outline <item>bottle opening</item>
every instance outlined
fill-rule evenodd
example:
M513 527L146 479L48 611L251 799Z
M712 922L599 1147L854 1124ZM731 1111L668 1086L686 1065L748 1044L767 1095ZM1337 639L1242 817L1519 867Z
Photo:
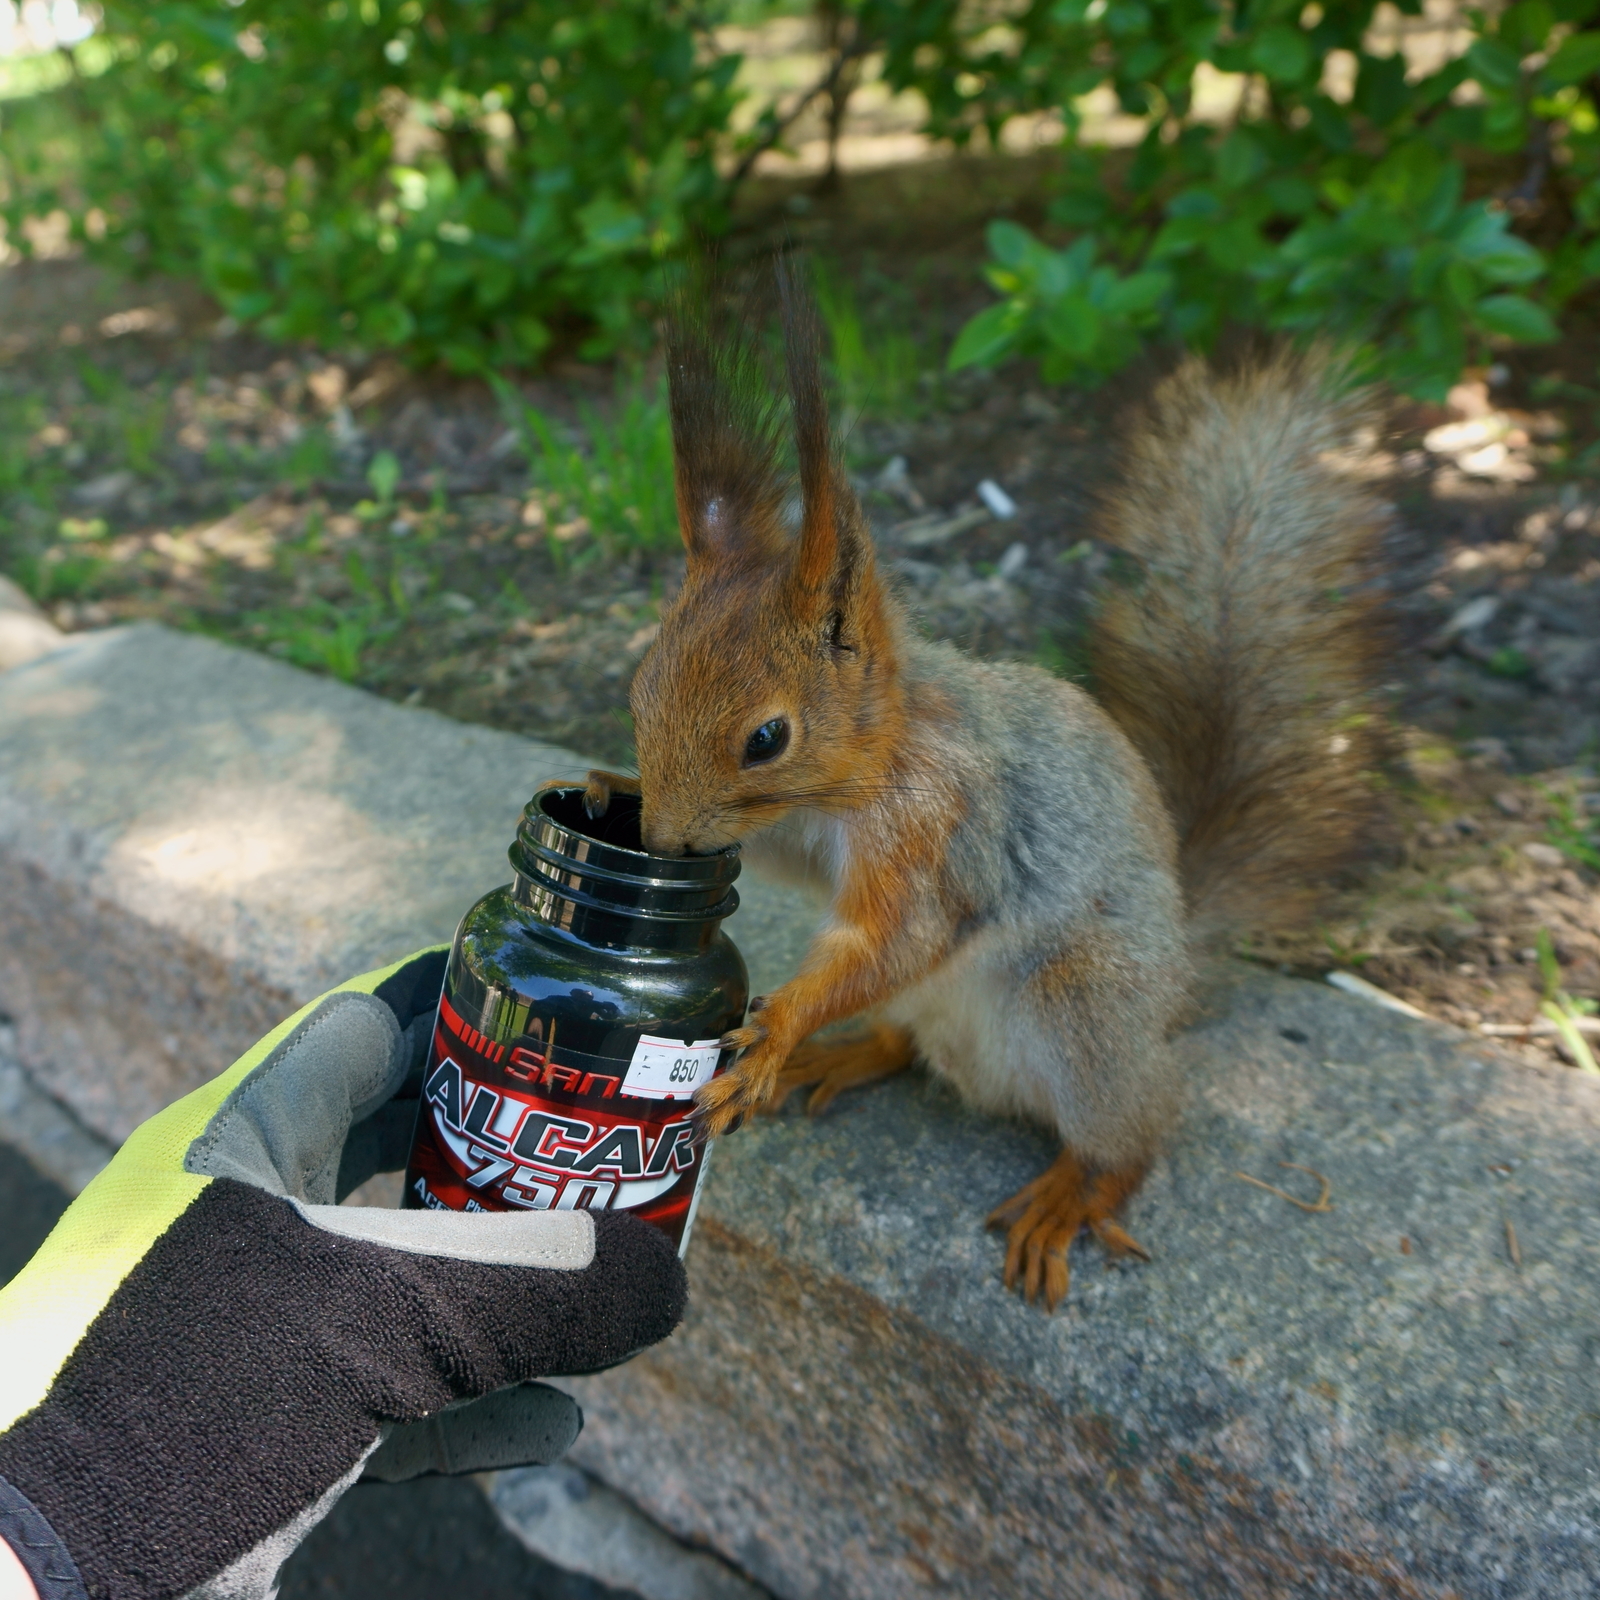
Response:
M591 819L584 806L582 786L552 785L537 792L527 806L509 857L521 880L543 895L554 895L575 906L613 909L651 920L705 923L722 919L736 909L739 900L732 886L740 870L738 845L709 855L670 857L652 855L643 849L640 828L641 802L637 796L615 796L603 816Z
M620 849L645 854L641 833L642 802L638 796L614 795L605 814L598 818L590 818L584 806L583 789L563 787L544 790L538 798L539 807L553 822L568 831Z

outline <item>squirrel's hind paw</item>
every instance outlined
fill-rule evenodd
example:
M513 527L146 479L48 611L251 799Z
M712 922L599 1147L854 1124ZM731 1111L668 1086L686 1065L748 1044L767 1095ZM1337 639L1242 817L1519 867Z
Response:
M1020 1285L1029 1303L1041 1298L1051 1312L1067 1294L1070 1282L1068 1251L1079 1230L1087 1226L1104 1247L1113 1254L1132 1254L1149 1261L1149 1253L1110 1218L1144 1178L1143 1168L1093 1172L1069 1151L1063 1151L1050 1168L990 1213L988 1227L1007 1230L1008 1241L1003 1283L1009 1291Z
M803 1044L791 1053L777 1077L775 1090L763 1109L775 1113L795 1089L815 1085L807 1103L807 1113L814 1115L823 1110L842 1090L882 1080L909 1068L914 1058L914 1044L910 1032L879 1024L867 1035L832 1042Z

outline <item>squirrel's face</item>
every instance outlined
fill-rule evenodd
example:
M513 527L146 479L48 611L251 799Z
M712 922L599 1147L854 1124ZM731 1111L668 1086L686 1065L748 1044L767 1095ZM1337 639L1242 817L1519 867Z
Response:
M842 810L864 798L892 740L899 708L893 604L880 590L867 545L864 567L843 590L818 596L801 584L787 559L764 570L721 571L714 565L692 563L680 594L664 617L657 640L638 669L630 697L643 801L642 828L646 848L659 854L703 853L724 847L797 807Z
M900 746L896 608L879 585L868 527L832 443L821 374L818 320L781 263L778 274L800 505L798 529L784 515L790 487L777 467L780 413L756 395L753 344L687 309L669 320L667 357L679 523L689 558L685 580L636 676L631 695L642 798L641 830L647 848L661 854L703 853L725 847L797 807L847 809L877 791L883 766Z

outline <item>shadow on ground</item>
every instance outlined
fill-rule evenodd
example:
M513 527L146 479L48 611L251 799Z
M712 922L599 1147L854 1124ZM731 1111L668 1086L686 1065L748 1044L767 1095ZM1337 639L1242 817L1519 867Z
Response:
M366 1484L351 1491L285 1567L279 1600L422 1600L469 1592L486 1600L634 1600L626 1593L554 1566L526 1550L500 1523L477 1485L470 1480L429 1478L398 1485ZM33 1254L68 1203L69 1195L11 1146L0 1144L0 1281L9 1281Z

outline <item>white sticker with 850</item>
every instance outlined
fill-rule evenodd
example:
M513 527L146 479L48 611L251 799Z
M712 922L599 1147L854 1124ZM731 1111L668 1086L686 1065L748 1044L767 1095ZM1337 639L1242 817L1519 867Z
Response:
M720 1051L719 1042L714 1039L689 1043L646 1035L639 1039L620 1092L626 1095L658 1099L687 1099L715 1073Z

